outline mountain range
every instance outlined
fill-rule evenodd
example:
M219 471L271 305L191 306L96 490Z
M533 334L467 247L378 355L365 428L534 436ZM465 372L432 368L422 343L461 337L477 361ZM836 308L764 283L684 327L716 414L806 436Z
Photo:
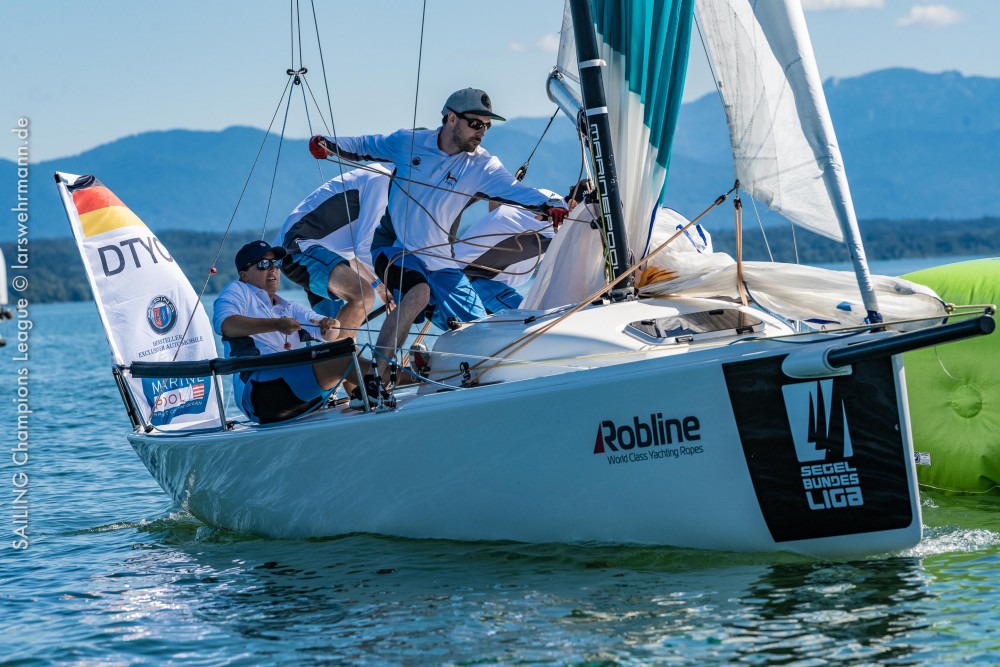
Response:
M956 72L931 74L909 69L888 69L852 78L826 80L824 87L846 166L859 219L924 219L965 220L1000 215L1000 175L994 163L1000 152L1000 78L966 77ZM235 229L276 229L288 212L319 183L337 173L338 167L311 159L304 140L280 140L252 127L233 127L220 131L170 130L128 136L77 155L29 165L30 231L32 238L68 237L70 232L50 175L56 171L96 175L154 230L224 230L231 218ZM726 124L718 95L710 94L682 106L672 157L666 203L692 218L732 185L733 175ZM581 152L572 123L560 114L547 132L530 164L526 183L565 193L581 172ZM483 144L513 172L529 157L549 118L522 118L495 125ZM0 159L0 183L17 183L16 164ZM16 224L0 228L0 240L9 241L16 235ZM388 132L396 128L371 128L372 132Z

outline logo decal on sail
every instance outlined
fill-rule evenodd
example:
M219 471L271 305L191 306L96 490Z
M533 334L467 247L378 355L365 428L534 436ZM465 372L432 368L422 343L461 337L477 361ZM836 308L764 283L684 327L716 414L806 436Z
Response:
M147 307L147 321L154 332L161 335L169 331L175 325L177 318L176 306L165 296L160 295L154 298Z
M211 388L211 377L195 378L142 379L144 395L151 409L150 422L154 425L170 424L177 416L188 414L198 414L204 412Z
M827 453L837 449L843 459L854 456L847 416L842 398L834 402L833 379L823 379L815 382L785 385L782 389L798 462L807 463L827 460Z

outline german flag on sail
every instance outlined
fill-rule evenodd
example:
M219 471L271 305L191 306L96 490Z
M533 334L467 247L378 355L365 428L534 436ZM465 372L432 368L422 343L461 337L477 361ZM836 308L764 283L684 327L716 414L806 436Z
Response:
M144 223L112 192L93 176L84 176L68 187L79 216L84 237L88 238L115 229L132 226L145 227Z

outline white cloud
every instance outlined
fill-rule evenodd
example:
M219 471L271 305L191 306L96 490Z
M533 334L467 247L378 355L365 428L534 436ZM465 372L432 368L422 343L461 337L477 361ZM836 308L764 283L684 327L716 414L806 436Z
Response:
M884 7L884 0L802 0L802 5L805 10L810 11L822 11L852 9L880 9Z
M536 46L540 51L554 53L558 51L560 40L558 32L542 36L536 43Z
M513 52L518 53L523 53L528 50L527 46L520 42L515 41L508 44L508 49Z
M897 19L896 24L900 26L924 25L937 26L945 26L960 22L965 18L962 14L948 6L943 4L914 5L907 16Z

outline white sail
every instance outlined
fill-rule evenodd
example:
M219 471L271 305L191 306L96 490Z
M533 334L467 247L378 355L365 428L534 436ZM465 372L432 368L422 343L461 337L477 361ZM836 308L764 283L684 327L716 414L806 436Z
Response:
M126 366L135 361L189 361L216 358L215 342L210 322L194 291L172 256L145 224L95 177L56 173L58 186L84 265L107 337L115 366ZM218 405L213 390L221 391L212 377L189 378L137 379L125 376L145 422L160 428L219 425Z
M846 243L870 321L882 321L861 240L841 152L838 145L801 6L799 0L696 0L697 17L728 120L737 180L750 194L795 224L829 238Z
M743 188L760 201L798 225L837 241L845 241L844 226L857 227L843 164L800 5L797 1L695 0L698 19L729 124L736 174Z
M6 306L9 302L7 273L6 262L2 250L0 250L0 306Z

